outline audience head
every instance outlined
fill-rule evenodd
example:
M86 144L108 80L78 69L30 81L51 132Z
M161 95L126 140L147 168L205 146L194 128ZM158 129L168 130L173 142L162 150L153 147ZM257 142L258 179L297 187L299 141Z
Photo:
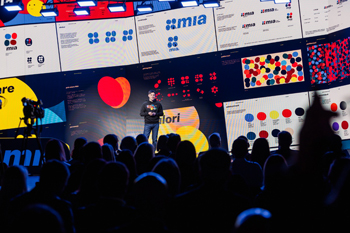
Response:
M175 159L178 164L193 164L196 159L196 150L192 142L187 140L184 140L179 143L177 147Z
M287 131L282 131L278 133L278 143L280 148L282 149L289 148L292 143L292 138L291 134Z
M138 173L139 175L145 172L146 172L149 163L154 156L154 149L153 145L147 142L142 142L137 148L135 152L134 157L136 164L137 175Z
M167 150L168 149L167 145L169 137L166 135L163 135L159 136L157 143L157 151L163 150Z
M231 151L233 156L236 158L245 158L248 152L247 141L241 138L238 138L233 142Z
M90 161L86 166L84 171L83 172L81 181L80 186L80 192L84 192L86 193L93 194L92 195L97 193L97 177L102 168L105 166L106 162L105 160L101 158L97 158Z
M135 160L133 156L133 154L130 150L124 149L117 155L116 160L126 165L127 169L128 168L130 184L133 182L137 175L136 170L136 165Z
M112 146L114 151L117 151L118 149L118 144L119 140L117 136L118 135L112 134L107 134L103 139L103 144L106 144L107 143Z
M72 156L71 154L72 159L74 159L82 161L81 154L81 150L86 143L87 143L87 139L84 137L81 137L77 138L74 142L74 147L72 151Z
M102 158L107 161L115 161L115 156L114 149L110 144L106 143L103 145L102 146Z
M27 206L17 214L14 221L11 225L11 232L26 232L47 233L47 232L54 233L65 233L64 224L62 218L58 212L52 208L47 205L43 204L34 204Z
M224 150L220 148L213 148L202 154L199 158L199 169L200 175L204 182L205 183L210 183L223 184L229 177L230 173L230 169L231 159L228 153Z
M127 149L131 151L134 154L137 147L137 142L135 138L131 136L127 136L123 138L120 145L120 149L123 150Z
M45 160L48 161L52 159L55 159L61 161L66 161L66 156L65 151L63 145L61 141L56 139L50 139L47 143L45 147Z
M270 154L270 151L269 144L266 138L259 138L254 141L251 154L251 161L257 162L259 163L261 167L263 167L266 160Z
M283 156L278 154L273 154L275 155L270 155L267 159L264 165L263 170L264 184L265 188L271 188L269 187L279 188L281 184L286 180L284 180L288 167L287 162Z
M40 186L47 191L56 195L60 195L63 191L67 183L68 179L70 175L70 171L65 163L54 159L47 161L42 167L40 171L40 175L39 182Z
M270 227L271 221L271 217L272 217L271 213L267 210L259 208L251 208L242 212L237 216L235 224L235 231L233 232L242 233L270 233L271 231Z
M102 149L100 144L96 142L92 141L93 142L89 142L83 146L82 151L83 162L84 164L88 164L91 161L98 158L102 158Z
M176 153L177 147L178 145L181 141L181 136L178 134L172 133L167 136L169 137L168 140L167 145L169 150L174 154Z
M243 135L240 136L236 139L244 139L242 140L246 141L248 150L250 146L249 141L247 137Z
M170 195L173 196L179 193L180 187L180 171L178 166L174 159L170 158L163 158L154 166L152 171L156 173L161 175L166 181L168 185L168 190Z
M2 177L1 184L1 192L3 197L9 200L14 197L18 195L22 194L28 191L27 188L27 182L28 172L26 168L22 166L13 165L6 169Z
M119 162L108 162L102 169L98 175L97 186L99 190L101 196L106 197L115 198L119 198L123 199L125 194L127 190L129 179L129 173L127 168L123 163Z
M210 148L214 148L222 146L221 145L221 138L219 133L215 132L216 133L213 133L209 136L208 140L209 138L209 144Z
M139 145L143 142L148 142L147 138L144 134L140 134L136 136L136 141L138 146Z

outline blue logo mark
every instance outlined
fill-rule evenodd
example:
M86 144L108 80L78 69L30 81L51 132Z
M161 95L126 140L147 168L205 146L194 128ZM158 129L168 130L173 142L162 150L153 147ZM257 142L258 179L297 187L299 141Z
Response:
M109 31L106 32L106 37L105 39L106 43L113 42L117 41L116 40L116 32L114 31L111 32Z
M175 18L166 20L166 30L181 28L183 28L193 26L206 24L207 19L206 15L203 14L203 15L184 18L180 18L176 20Z
M169 37L168 40L168 47L170 48L179 46L178 45L178 41L177 43L178 39L178 36L173 36L175 37Z
M90 33L88 34L89 42L90 44L99 43L98 34L97 32L93 32L95 33Z
M123 31L123 35L122 40L125 42L129 40L132 40L133 39L132 34L133 36L133 30L131 29L127 30L125 30Z
M176 29L176 26L175 25L177 21L174 17L171 21L169 18L166 22L167 26L166 24L166 30L175 29Z

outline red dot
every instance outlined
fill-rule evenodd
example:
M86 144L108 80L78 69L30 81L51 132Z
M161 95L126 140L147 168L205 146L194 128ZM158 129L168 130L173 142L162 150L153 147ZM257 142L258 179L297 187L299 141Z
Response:
M268 132L264 130L262 130L261 132L260 130L259 137L262 138L267 138L268 136Z
M282 111L282 115L287 118L291 117L292 113L291 110L287 109L285 109Z
M242 61L243 64L245 64L245 63L247 59L248 58L244 58Z
M265 64L265 62L260 62L259 64L262 66L266 65Z
M258 76L260 74L256 71L254 71L253 74L254 76Z
M10 41L11 45L16 45L16 40L12 40Z
M122 87L118 81L111 77L105 76L99 81L98 86L98 92L102 100L108 105L113 107L116 106L120 105L123 100L123 91Z
M13 33L12 36L13 39L16 39L17 37L17 33Z
M157 88L160 86L157 84L155 84L154 87Z
M166 96L170 97L172 95L170 93Z
M341 127L345 130L348 129L349 125L347 121L343 121L341 125L343 126Z
M277 66L281 66L281 63L280 62L276 62L275 65Z
M274 58L273 60L272 58L270 61L271 64L274 64L275 62Z
M246 74L247 79L248 78L251 78L251 74L249 73L250 74Z
M157 83L160 84L161 83L161 79L160 81L159 79Z
M260 60L259 56L258 58L257 56L255 59L255 62L259 62Z
M299 76L298 79L298 81L303 81L304 80L303 76Z
M260 83L262 82L258 81L257 80L256 85L260 86L262 84Z
M254 66L255 69L258 69L259 67L258 63L257 65L256 63Z
M337 111L337 104L333 103L331 105L331 109L333 112Z
M263 112L259 112L257 115L258 120L261 120L262 121L266 119L266 114Z

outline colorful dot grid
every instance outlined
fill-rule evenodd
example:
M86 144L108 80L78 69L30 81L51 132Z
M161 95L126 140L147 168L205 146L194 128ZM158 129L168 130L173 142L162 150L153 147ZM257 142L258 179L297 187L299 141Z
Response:
M349 65L350 65L349 44L349 37L344 39L340 40L330 43L315 45L307 47L309 69L311 81L311 84L319 84L332 82L338 79L342 79L346 78L350 76Z
M291 51L279 53L274 53L252 57L241 58L242 64L242 68L243 72L244 82L245 89L259 87L269 86L292 83L300 82L304 81L304 73L303 69L302 60L301 50L297 50L295 51Z

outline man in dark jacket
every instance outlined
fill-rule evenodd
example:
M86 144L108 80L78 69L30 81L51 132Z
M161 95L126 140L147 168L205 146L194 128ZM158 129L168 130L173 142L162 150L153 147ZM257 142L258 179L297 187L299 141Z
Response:
M156 148L158 132L159 128L159 116L163 116L164 115L163 108L161 104L161 103L156 100L155 92L154 90L150 90L149 92L148 90L148 101L145 101L142 105L141 109L140 114L145 120L144 132L143 133L147 138L148 139L151 132L152 130L152 143L154 147L155 148Z

